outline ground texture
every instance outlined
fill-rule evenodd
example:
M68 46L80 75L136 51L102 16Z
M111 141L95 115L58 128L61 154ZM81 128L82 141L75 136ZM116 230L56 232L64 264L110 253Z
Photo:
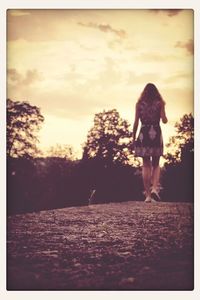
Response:
M193 205L189 203L160 203L126 202L124 203L115 203L58 209L12 216L8 217L7 240L7 290L13 290L189 290L193 289Z

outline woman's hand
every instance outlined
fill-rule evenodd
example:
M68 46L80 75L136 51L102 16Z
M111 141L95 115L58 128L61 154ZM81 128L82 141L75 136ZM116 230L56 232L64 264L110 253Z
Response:
M136 145L136 140L134 136L133 137L132 148L134 149Z
M135 139L138 126L139 120L139 116L138 105L136 102L135 111L135 118L133 126L133 135L132 133L133 137L133 145L135 145Z
M166 103L162 104L161 109L161 118L163 123L166 124L168 121L165 110L165 104Z

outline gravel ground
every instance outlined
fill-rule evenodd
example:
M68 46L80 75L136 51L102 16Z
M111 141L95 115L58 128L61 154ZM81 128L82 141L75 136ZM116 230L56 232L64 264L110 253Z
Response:
M169 203L165 202L155 203L132 202L114 203L75 207L9 216L7 220L7 290L14 290L193 290L193 203Z

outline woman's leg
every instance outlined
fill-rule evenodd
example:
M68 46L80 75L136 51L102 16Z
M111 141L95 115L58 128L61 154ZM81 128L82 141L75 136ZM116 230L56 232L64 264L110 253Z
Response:
M150 157L143 157L143 167L142 171L143 181L145 192L146 198L150 197L150 193L151 193L150 189L151 185L151 162Z
M160 176L160 168L159 163L160 157L158 156L159 157L154 156L153 158L152 156L152 191L158 191L158 188Z

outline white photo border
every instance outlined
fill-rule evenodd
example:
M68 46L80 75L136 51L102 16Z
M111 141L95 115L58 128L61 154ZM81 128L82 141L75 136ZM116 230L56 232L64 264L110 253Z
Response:
M0 244L1 248L0 255L0 264L1 268L0 277L0 293L1 299L31 299L47 297L50 299L66 299L67 296L70 299L98 299L106 298L113 299L132 299L133 296L137 299L144 299L148 296L148 299L167 299L170 297L175 297L182 300L187 299L196 299L200 291L200 261L199 257L200 249L200 225L199 216L200 212L199 189L198 179L200 162L198 153L200 142L200 100L198 96L200 95L200 71L200 47L199 43L200 35L200 10L199 1L195 0L117 0L24 0L8 0L0 2L0 35L1 39L0 46L1 85L0 92L0 118L1 122L0 131L0 136L1 140L0 145L0 194L1 192L0 210L1 214L0 219ZM149 9L153 8L164 9L194 9L194 47L195 51L194 58L194 109L195 131L195 139L194 190L195 199L194 206L194 223L195 227L194 234L195 239L194 248L195 259L194 278L194 291L40 291L19 291L15 292L6 290L6 101L3 99L6 99L6 13L7 9L73 9Z

